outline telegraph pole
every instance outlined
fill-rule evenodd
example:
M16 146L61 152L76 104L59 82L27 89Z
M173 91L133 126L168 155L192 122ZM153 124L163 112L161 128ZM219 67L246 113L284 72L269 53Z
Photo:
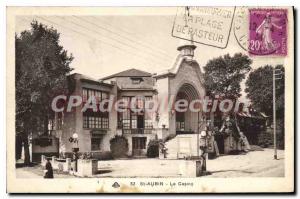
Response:
M280 69L276 69L274 66L273 73L273 125L274 141L274 159L277 159L277 139L276 122L276 80L281 79L282 71ZM279 73L276 73L277 72Z
M199 132L200 134L199 130L200 132L199 123L199 112L197 112L197 157L199 160L200 154L200 142L199 144L200 140L198 139L200 139Z
M276 125L276 89L275 85L276 87L275 80L276 82L276 78L275 74L276 76L275 70L276 70L274 67L273 72L273 129L274 137L273 135L274 139L274 159L277 159L277 146Z

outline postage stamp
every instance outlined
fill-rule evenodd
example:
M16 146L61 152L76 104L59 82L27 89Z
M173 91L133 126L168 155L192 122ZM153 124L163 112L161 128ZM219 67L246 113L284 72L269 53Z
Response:
M283 9L250 9L249 12L249 53L253 55L266 55L287 56L287 10Z

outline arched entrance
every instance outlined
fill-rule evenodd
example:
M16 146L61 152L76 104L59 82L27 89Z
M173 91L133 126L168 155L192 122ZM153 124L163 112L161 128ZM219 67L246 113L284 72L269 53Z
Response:
M193 111L189 108L187 108L187 110L183 112L181 111L175 110L176 112L176 116L175 114L176 120L176 134L189 134L198 133L199 129L199 126L202 120L202 113L201 111L197 112ZM177 93L176 97L176 101L181 100L185 100L188 102L188 106L193 100L197 100L201 99L197 91L193 85L186 83L180 87L180 88Z

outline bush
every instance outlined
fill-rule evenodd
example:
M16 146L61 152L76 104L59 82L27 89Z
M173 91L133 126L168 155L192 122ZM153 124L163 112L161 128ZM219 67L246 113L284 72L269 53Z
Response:
M111 154L113 158L120 158L127 157L127 153L129 148L128 147L128 141L125 137L117 135L115 137L110 140L110 146Z
M162 143L162 140L150 140L147 147L147 157L150 158L154 158L159 156L159 145L161 141Z

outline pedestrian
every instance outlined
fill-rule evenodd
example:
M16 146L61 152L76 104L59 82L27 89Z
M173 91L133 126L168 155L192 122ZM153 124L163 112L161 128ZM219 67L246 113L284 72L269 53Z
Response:
M251 148L247 138L243 133L244 132L240 132L240 140L242 148L242 151L247 152L251 150Z
M224 136L228 139L228 143L230 148L230 153L235 153L241 150L240 141L239 143L240 139L239 128L237 124L236 118L232 118L230 114L229 114L225 116L222 126L220 130L220 133L224 133Z
M50 161L47 159L47 162L45 167L46 167L44 178L54 178L53 173L53 169Z

